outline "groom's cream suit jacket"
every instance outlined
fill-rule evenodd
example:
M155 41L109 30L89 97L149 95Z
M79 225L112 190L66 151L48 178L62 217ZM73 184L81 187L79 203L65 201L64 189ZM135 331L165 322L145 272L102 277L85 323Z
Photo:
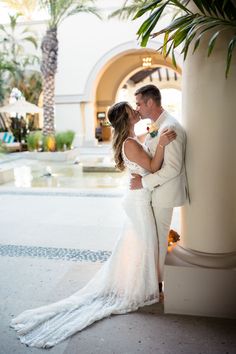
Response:
M183 128L174 117L173 117L165 110L154 124L158 130L157 136L152 138L149 133L146 138L145 144L148 148L152 156L154 156L161 132L167 128L173 129L177 135L176 139L166 146L165 145L164 160L161 169L155 173L146 175L142 179L143 187L147 188L152 191L152 205L155 206L166 208L181 206L186 202L188 194L185 165L186 134Z

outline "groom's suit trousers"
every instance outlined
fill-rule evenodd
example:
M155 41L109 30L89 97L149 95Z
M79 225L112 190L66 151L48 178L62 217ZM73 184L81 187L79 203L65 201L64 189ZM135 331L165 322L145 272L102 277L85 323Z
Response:
M153 208L154 213L156 222L157 233L158 245L158 281L161 282L163 281L164 271L164 265L167 252L168 248L168 237L172 216L173 212L173 208L167 208L159 207L157 205L153 206Z
M145 144L149 149L151 156L154 156L162 131L167 128L174 129L177 135L176 139L166 146L165 145L164 160L161 169L154 173L148 174L142 177L142 186L152 192L152 205L155 217L159 249L159 266L158 270L159 276L159 282L163 280L163 276L164 264L168 247L168 237L173 210L173 208L181 206L186 202L187 192L187 181L185 171L185 158L186 136L185 132L183 128L176 119L171 116L168 112L164 111L155 123L158 133L154 138L149 134L147 135Z

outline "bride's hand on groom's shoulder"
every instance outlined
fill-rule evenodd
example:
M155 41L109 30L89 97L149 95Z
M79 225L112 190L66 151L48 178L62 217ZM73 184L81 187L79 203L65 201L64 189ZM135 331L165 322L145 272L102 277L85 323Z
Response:
M141 189L143 188L142 181L142 177L140 175L136 174L132 174L132 178L130 180L130 189L133 190Z
M173 129L174 128L167 128L163 130L160 137L159 144L163 145L161 146L165 146L167 145L171 142L176 139L177 134L176 133Z

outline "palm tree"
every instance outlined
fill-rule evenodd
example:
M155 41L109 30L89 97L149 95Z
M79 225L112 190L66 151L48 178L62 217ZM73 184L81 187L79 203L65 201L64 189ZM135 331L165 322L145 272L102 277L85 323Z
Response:
M90 13L99 17L98 10L93 6L94 2L93 0L79 0L75 2L74 0L41 0L42 6L47 9L50 16L46 33L43 38L41 46L42 52L41 70L43 78L43 100L44 120L43 135L50 135L55 133L54 122L54 103L55 81L55 75L57 70L58 50L57 30L62 21L75 14L82 12Z
M0 53L0 105L4 104L4 102L6 95L10 93L10 88L8 84L10 78L13 78L15 73L16 69L15 65L6 57L5 53L1 52ZM6 129L10 127L10 123L11 123L10 119L6 117L4 113L0 114L0 132L2 128L4 132ZM0 153L3 152L4 148L0 143Z
M26 60L24 55L25 53L25 43L30 42L37 49L38 45L37 40L36 33L27 27L21 28L18 27L18 19L21 15L18 13L15 15L9 15L9 27L4 25L0 24L0 35L1 33L0 41L1 51L7 53L9 57L13 62L17 63L17 62ZM27 54L27 61L29 56Z
M141 45L145 47L150 37L153 38L159 36L164 35L164 41L161 48L162 52L166 58L172 52L172 62L176 65L174 50L181 45L181 53L184 53L184 60L189 52L190 44L193 44L193 54L198 47L200 42L205 34L210 32L210 37L208 43L208 56L211 55L217 39L223 31L230 31L231 35L228 44L228 48L226 58L226 63L225 76L228 76L232 56L236 43L236 9L235 0L209 0L205 1L195 0L155 0L147 4L137 11L134 20L150 12L149 17L143 22L138 31L138 35L141 40ZM176 13L172 22L165 25L157 32L153 32L165 12L167 8L172 8ZM191 11L188 5L191 2L195 7L195 11ZM213 28L214 32L212 33Z
M0 101L4 99L6 94L14 87L18 87L25 96L26 93L28 98L32 93L35 100L39 94L41 77L39 72L28 70L27 69L33 65L39 63L39 59L38 56L32 54L28 54L25 49L26 43L31 43L36 50L38 46L37 42L38 40L35 32L26 27L18 26L18 18L22 15L17 14L13 16L9 15L9 26L0 25L0 97ZM37 78L37 91L35 86L31 88L31 83L34 83L34 78Z
M2 53L0 53L0 103L3 103L5 96L7 92L6 82L8 81L6 75L10 73L10 74L14 75L15 70L15 66L12 63L12 62L6 59L4 54Z
M23 78L24 71L27 66L33 64L37 61L39 61L38 56L26 53L25 48L25 43L31 43L36 50L38 46L36 33L27 27L18 27L18 18L22 15L18 14L15 15L9 15L9 26L5 26L0 23L0 51L15 68L14 73L14 81L13 85L17 86Z

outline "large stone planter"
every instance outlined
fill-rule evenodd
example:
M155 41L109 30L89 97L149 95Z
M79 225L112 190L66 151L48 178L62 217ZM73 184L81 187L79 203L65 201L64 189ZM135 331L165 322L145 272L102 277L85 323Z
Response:
M68 161L76 159L79 153L79 149L77 148L73 148L75 149L65 151L49 152L30 152L28 151L23 154L25 154L24 157L28 159L40 160L43 161L43 160L50 161Z
M12 168L0 168L0 185L3 184L4 184L13 180L14 180L14 169Z

